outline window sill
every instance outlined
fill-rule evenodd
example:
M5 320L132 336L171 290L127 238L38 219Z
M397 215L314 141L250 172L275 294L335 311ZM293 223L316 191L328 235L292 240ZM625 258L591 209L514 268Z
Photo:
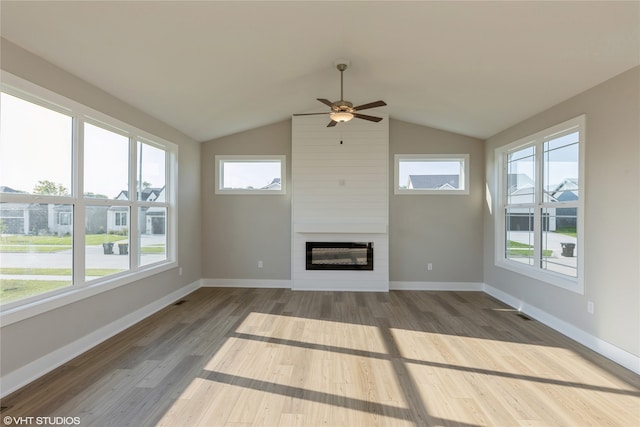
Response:
M552 272L540 270L534 267L524 265L514 262L499 260L495 262L495 266L517 273L566 290L582 295L584 295L584 287L583 280L579 278L573 278Z
M286 195L286 192L283 190L253 190L231 189L227 190L223 189L216 189L215 192L216 195Z
M394 191L394 195L419 195L417 196L425 195L469 195L469 190L432 190L410 189L412 190L406 189L400 189L396 188Z
M129 274L108 279L95 284L91 283L79 288L71 286L58 293L32 301L27 301L22 304L0 309L0 325L4 327L9 325L56 309L76 302L117 288L166 271L178 267L178 263L173 261L140 269Z

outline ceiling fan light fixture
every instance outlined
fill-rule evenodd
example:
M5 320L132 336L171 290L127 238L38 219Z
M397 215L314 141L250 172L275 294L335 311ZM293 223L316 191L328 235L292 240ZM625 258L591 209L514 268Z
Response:
M341 123L350 121L354 116L352 113L344 111L340 111L336 112L331 112L330 114L330 118L334 121Z

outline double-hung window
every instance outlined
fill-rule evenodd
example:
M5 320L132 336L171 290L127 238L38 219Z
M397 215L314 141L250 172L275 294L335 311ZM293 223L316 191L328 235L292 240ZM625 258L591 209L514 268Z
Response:
M3 311L53 296L64 296L65 292L82 291L88 294L107 288L94 285L118 286L174 266L176 261L175 240L175 218L177 146L89 108L3 72L3 83L0 94L0 299Z
M496 216L496 264L504 267L579 293L583 292L582 266L583 262L583 201L584 190L583 161L585 130L585 117L581 116L496 149L496 163L499 173L499 209Z

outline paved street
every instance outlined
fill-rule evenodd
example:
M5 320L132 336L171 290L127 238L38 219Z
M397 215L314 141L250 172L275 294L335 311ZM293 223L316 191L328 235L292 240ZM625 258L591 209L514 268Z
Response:
M562 243L571 243L576 244L578 240L574 237L565 235L560 233L548 232L543 236L547 243L542 248L552 250L552 255L546 259L547 263L546 268L552 271L573 276L576 274L577 262L577 244L574 250L574 257L566 257L562 255ZM527 231L510 231L507 239L520 243L531 245L534 243L528 240L534 236ZM527 257L521 260L526 263ZM512 260L518 261L517 258Z
M8 253L0 253L0 268L72 268L73 260L72 249L48 253L44 252ZM119 255L119 243L129 242L125 239L119 242L115 242L113 246L113 254L105 254L102 245L92 246L87 246L85 251L86 269L112 269L125 270L129 268L129 262L130 254ZM70 276L36 275L11 275L1 274L0 279L49 280L69 280ZM141 246L148 246L164 244L164 236L142 236ZM149 264L165 259L165 254L141 254L142 264Z

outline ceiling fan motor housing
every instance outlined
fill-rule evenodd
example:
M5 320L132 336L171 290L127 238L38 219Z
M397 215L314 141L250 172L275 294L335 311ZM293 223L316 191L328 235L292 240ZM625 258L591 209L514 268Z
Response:
M350 102L342 100L335 102L333 106L332 105L332 110L336 112L345 112L354 113L355 111L351 102Z

